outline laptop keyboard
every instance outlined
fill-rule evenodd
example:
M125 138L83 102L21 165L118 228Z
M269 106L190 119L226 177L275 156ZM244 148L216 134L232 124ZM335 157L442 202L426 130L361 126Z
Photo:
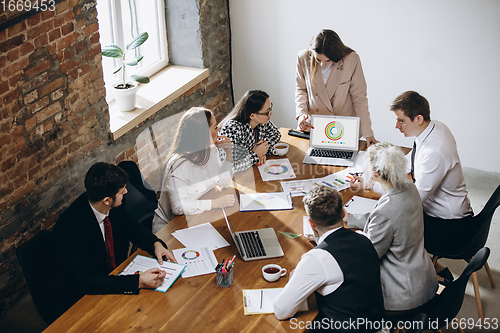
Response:
M261 241L259 234L255 231L256 232L242 232L238 233L238 237L239 236L247 257L251 258L265 256L266 254L265 250Z
M353 153L352 151L344 151L325 149L312 149L310 155L310 156L315 157L339 158L344 159L349 159L352 157Z

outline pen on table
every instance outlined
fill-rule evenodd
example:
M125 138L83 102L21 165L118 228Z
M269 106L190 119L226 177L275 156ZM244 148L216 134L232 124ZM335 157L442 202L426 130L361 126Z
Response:
M263 301L263 289L261 289L261 300L260 309L262 309Z
M257 146L265 142L267 140L263 139L263 141L259 143L256 144Z
M324 182L324 184L333 188L335 188L333 185L325 181L322 181L323 184Z
M361 176L362 174L362 172L353 172L355 173L349 172L350 175Z

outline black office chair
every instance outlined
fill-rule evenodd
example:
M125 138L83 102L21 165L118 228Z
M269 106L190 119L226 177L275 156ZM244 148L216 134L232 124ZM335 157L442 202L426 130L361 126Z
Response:
M117 165L121 168L128 174L129 180L127 183L127 187L128 193L125 195L123 204L126 212L138 223L144 226L151 231L152 229L152 221L154 216L154 212L158 204L156 194L147 183L142 176L136 163L132 161L122 161Z
M452 282L444 289L440 295L436 295L433 299L426 304L425 311L429 319L427 322L428 325L432 325L437 322L437 327L428 327L425 329L430 329L436 332L447 324L450 325L461 309L465 293L466 286L470 276L484 266L490 254L490 249L486 247L483 247L475 254L466 267L459 278ZM463 330L458 328L459 332L463 332Z
M58 296L58 282L61 278L57 272L61 271L54 245L54 240L51 232L47 230L42 230L27 242L16 249L16 254L23 271L27 285L36 309L39 315L47 324L51 324L55 320L71 306L65 304Z
M427 251L433 255L433 263L436 263L437 259L441 258L456 259L462 259L469 262L476 252L484 246L488 237L490 227L492 218L496 209L500 204L500 186L498 186L480 213L473 217L473 223L478 226L475 234L470 243L464 245L463 249L454 253L440 252L431 249ZM473 272L472 276L476 302L478 310L478 314L482 321L484 321L484 317L481 303L477 278L477 274ZM490 281L492 288L496 287L491 271L487 262L486 262L484 266Z

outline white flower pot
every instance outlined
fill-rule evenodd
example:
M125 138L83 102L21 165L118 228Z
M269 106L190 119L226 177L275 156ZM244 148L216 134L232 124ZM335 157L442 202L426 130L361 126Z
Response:
M119 111L131 111L135 109L136 98L136 94L138 87L138 82L126 82L134 87L126 89L120 89L115 87L121 83L116 83L113 85L115 98Z

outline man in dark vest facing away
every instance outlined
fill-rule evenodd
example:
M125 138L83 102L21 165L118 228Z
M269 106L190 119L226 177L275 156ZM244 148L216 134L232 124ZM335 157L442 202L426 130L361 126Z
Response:
M335 190L326 186L317 186L307 193L303 200L306 212L309 217L309 222L318 240L316 247L304 254L292 273L289 281L274 303L274 313L278 319L283 320L294 315L302 302L315 292L319 313L313 322L300 323L294 317L290 321L290 325L315 331L355 332L375 332L381 329L383 324L382 317L384 310L383 298L380 281L379 258L371 242L364 236L348 229L343 228L343 220L344 212L341 195Z

